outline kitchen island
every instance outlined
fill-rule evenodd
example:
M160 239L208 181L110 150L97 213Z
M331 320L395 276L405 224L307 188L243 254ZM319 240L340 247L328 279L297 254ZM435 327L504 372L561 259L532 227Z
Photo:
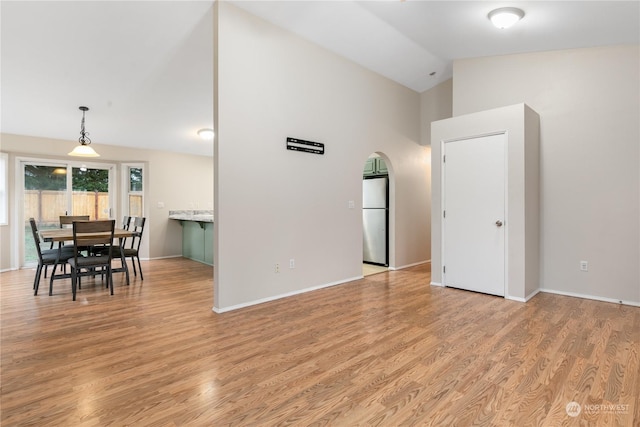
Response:
M182 227L182 253L183 257L187 258L213 266L213 229L214 225L213 210L169 210L169 219L178 221Z

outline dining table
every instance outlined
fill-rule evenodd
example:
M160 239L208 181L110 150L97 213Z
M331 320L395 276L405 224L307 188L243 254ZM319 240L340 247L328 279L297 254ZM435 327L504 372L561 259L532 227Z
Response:
M58 255L51 274L50 278L49 295L52 295L54 279L58 279L71 278L71 273L55 274L64 242L73 240L73 228L57 228L55 229L48 229L39 231L41 237L44 242L58 242ZM119 239L120 257L122 266L119 268L112 268L112 272L124 272L126 277L126 284L129 285L129 274L124 253L124 239L134 236L135 232L119 228L114 229L113 237ZM85 236L108 237L111 232L95 232L93 233L81 233Z

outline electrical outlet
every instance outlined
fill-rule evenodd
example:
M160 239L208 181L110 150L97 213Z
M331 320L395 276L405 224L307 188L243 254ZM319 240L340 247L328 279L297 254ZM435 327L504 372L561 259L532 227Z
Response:
M350 209L354 209L355 207L355 202L353 200L349 200L348 203L348 208Z
M278 263L276 263L275 266L274 271L275 269L275 273L279 273L280 272L280 268Z
M588 261L580 261L580 271L587 272L588 270Z
M295 267L295 259L290 259L289 263L289 267L290 269L294 269Z

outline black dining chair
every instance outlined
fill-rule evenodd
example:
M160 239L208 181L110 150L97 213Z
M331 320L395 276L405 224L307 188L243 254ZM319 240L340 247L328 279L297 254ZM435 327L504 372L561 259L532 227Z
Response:
M128 230L130 225L131 219L131 217L125 215L123 218L122 228L125 230Z
M36 222L34 218L30 218L29 220L38 257L38 264L36 268L36 272L33 287L34 291L34 295L37 295L40 280L43 267L46 269L49 265L54 265L58 256L58 249L41 249L41 242ZM61 248L58 262L66 265L69 259L73 257L73 250L68 248Z
M131 221L131 217L124 215L126 216L123 216L122 228L123 230L127 230L129 229L129 225ZM91 248L92 255L93 254L98 255L105 249L104 246L95 246ZM112 253L112 258L120 258L120 256L119 252L116 252ZM119 250L117 246L112 246L112 250ZM125 237L123 240L122 238L122 245L126 241Z
M86 221L90 220L90 216L88 215L61 215L59 216L60 228L69 227L71 227L74 221Z
M126 257L131 258L134 272L134 276L136 276L136 271L135 260L137 259L138 264L138 268L141 276L141 280L144 280L139 256L139 252L144 230L146 221L146 217L134 217L130 226L130 228L133 227L131 231L134 233L132 237L130 247L125 249L124 253Z
M71 228L74 221L90 221L90 215L59 215L59 222L60 228ZM73 243L62 244L64 248L73 248ZM87 250L90 248L85 248L82 250Z
M72 257L67 261L71 269L72 292L74 302L76 298L77 289L81 287L81 277L88 276L96 276L98 270L106 274L107 285L110 289L110 294L113 295L113 282L111 264L111 250L115 226L115 220L99 220L95 221L74 221L72 225L73 229L73 242L75 250ZM97 254L89 253L84 257L80 252L83 248L96 246L104 244L105 254ZM96 237L96 233L103 233Z
M123 216L122 227L123 230L127 230L128 232L131 223L132 217L128 216L124 215L126 216ZM120 242L121 245L125 246L126 238L122 238ZM119 246L114 246L115 249L119 250ZM119 254L115 254L114 258L120 256Z
M122 240L122 253L120 245L113 245L111 249L111 254L112 258L120 258L123 252L125 258L131 258L134 272L134 276L137 276L136 259L138 264L138 269L140 272L141 280L144 280L139 256L139 252L146 221L146 217L131 217L129 225L127 229L128 231L132 231L133 235L130 239L130 244L125 241L129 239ZM106 250L102 250L100 253L106 253Z

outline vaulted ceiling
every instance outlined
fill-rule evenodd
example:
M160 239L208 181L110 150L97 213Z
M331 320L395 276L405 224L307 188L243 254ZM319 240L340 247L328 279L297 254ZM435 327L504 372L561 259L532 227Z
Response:
M83 2L49 1L5 1L0 2L1 36L1 94L1 132L71 140L78 139L81 114L79 105L89 106L85 124L94 143L158 149L205 155L213 155L212 142L204 142L196 136L197 129L213 127L213 19L212 1L95 1ZM640 43L640 1L427 1L232 1L236 6L297 34L417 92L422 92L451 77L453 60L460 58L607 45ZM486 17L493 8L515 5L525 11L524 19L508 30L497 30Z

